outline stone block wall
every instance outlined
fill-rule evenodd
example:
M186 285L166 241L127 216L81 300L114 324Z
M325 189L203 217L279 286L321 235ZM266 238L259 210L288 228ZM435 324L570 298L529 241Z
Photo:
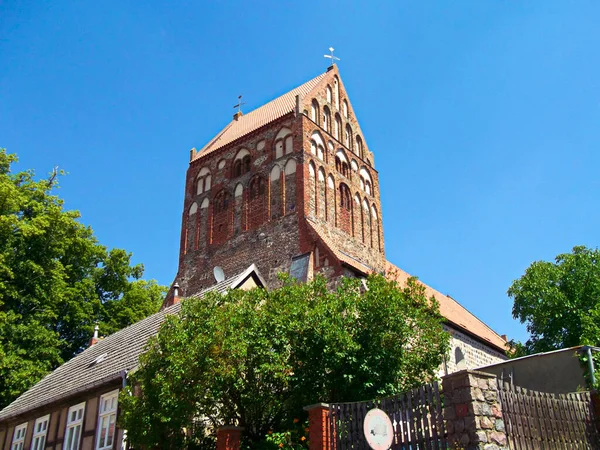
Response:
M464 370L447 376L443 378L444 406L444 416L447 425L448 443L455 448L467 450L509 450L501 406L498 396L497 383L495 376L481 372Z
M439 373L440 377L460 370L469 369L474 369L504 361L508 358L502 353L493 349L488 345L484 344L472 337L445 324L444 328L450 335L450 351L446 359L445 366L441 368ZM463 360L459 360L462 356Z

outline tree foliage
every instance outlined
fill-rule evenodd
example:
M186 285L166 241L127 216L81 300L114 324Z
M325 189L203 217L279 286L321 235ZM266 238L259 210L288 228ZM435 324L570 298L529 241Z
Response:
M526 324L530 337L524 344L518 344L517 348L521 354L530 354L581 345L600 345L600 251L582 246L575 246L571 253L561 254L556 257L554 262L539 261L532 263L523 276L514 282L508 291L508 295L514 299L513 316Z
M301 413L303 406L319 402L353 401L395 394L434 378L447 350L449 339L442 327L442 318L434 299L427 299L423 286L412 278L403 288L379 275L368 278L366 292L358 279L345 279L336 292L329 291L323 278L302 285L286 278L282 288L268 292L262 289L228 291L222 295L214 293L199 299L190 299L183 302L180 314L169 316L141 359L140 367L130 377L129 388L121 393L121 425L128 430L128 440L137 448L192 448L207 428L213 429L223 424L240 424L251 441L257 442L271 430L285 431L285 426Z
M17 157L0 148L0 408L5 406L49 372L84 348L92 336L94 325L98 322L102 336L110 334L157 311L166 290L154 281L142 281L143 265L130 265L131 254L119 249L108 250L97 241L91 228L79 223L79 212L65 210L61 199L52 192L58 187L58 178L63 174L56 171L47 179L36 180L33 171L11 172L11 166L17 162Z

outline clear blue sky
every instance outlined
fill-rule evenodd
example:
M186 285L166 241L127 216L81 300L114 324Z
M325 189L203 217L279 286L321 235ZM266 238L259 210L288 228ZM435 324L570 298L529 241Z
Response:
M511 318L512 304L505 291L533 260L550 259L576 245L597 246L600 227L600 122L599 95L600 1L541 1L535 2L475 1L299 2L52 2L4 0L0 6L0 145L21 156L20 168L33 168L43 176L56 164L69 172L60 191L68 208L81 210L83 222L92 226L103 245L128 249L146 268L146 276L169 285L176 272L184 182L190 147L201 147L230 120L237 95L243 93L248 111L324 71L328 46L335 46L341 73L380 174L387 258L441 291L454 297L499 332L523 340L525 329Z

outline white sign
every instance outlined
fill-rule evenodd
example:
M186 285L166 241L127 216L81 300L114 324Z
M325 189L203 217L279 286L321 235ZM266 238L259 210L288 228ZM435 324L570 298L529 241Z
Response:
M383 411L377 408L374 408L367 413L364 420L363 430L367 441L370 447L375 450L388 450L391 446L394 436L394 432L392 423L388 415Z

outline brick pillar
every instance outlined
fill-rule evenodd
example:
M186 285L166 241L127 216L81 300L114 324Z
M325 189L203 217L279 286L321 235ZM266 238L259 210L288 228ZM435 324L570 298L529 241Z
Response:
M216 450L240 450L241 444L241 433L244 428L233 426L223 426L218 429L217 434L217 439Z
M329 405L324 403L320 403L304 407L304 410L308 412L309 420L309 450L331 450L330 439L329 412Z
M496 376L478 371L464 370L443 377L442 381L444 400L444 417L446 421L448 434L448 444L467 450L508 450L508 446L501 406L498 395Z

